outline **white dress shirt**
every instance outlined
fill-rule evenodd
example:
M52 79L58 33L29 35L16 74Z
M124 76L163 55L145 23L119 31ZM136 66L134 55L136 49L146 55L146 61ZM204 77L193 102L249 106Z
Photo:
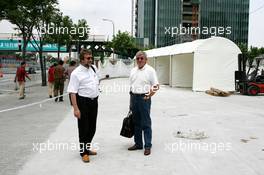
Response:
M71 75L70 80L67 91L69 93L78 93L78 95L83 97L94 98L98 96L99 94L99 78L98 76L96 67L94 66L93 65L94 70L95 68L96 74L91 67L89 68L84 67L86 66L80 65L71 73Z
M139 69L138 66L134 67L131 71L129 81L130 79L130 90L135 94L144 94L149 92L152 87L159 84L156 73L155 69L150 66L146 64L145 65L143 68Z

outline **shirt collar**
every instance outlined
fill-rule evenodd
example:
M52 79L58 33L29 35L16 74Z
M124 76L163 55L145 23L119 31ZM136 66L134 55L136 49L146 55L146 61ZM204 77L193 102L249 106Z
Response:
M91 66L88 68L84 66L81 64L80 65L81 70L86 71L90 70Z
M147 66L147 62L141 69L139 69L138 65L137 68L138 70L145 70Z

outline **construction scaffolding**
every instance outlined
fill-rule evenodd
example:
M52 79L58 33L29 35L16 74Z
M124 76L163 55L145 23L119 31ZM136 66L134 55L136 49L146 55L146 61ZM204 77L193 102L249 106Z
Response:
M183 27L189 28L192 27L192 32L191 36L192 40L195 40L199 38L199 34L195 32L195 30L198 26L199 28L199 0L183 0L183 11L182 15L183 15L182 19L182 23Z

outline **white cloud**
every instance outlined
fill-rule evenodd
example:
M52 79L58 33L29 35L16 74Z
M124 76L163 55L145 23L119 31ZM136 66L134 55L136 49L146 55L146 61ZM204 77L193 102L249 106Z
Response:
M255 10L264 5L264 1L262 0L250 0L251 4L250 5L250 13L251 11L249 18L249 45L260 47L264 47L264 33L263 35L264 27L264 23L262 22L264 17L264 7L262 8L257 11Z
M115 25L115 31L121 30L122 31L131 31L131 0L91 0L87 1L83 0L78 0L74 2L76 3L71 3L67 0L60 0L60 6L59 6L61 10L65 15L69 15L71 17L76 21L82 18L86 19L91 28L91 34L99 34L108 36L112 36L112 24L109 22L102 21L103 18L105 18L113 20Z

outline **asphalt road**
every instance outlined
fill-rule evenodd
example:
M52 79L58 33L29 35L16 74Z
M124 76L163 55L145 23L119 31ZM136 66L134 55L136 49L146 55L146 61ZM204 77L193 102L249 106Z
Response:
M0 175L15 175L17 172L28 159L31 154L33 154L33 143L46 141L50 133L54 131L56 127L64 118L69 111L70 113L70 104L66 95L64 102L55 103L53 100L36 105L6 112L1 112L6 109L14 108L49 99L48 98L47 87L40 87L40 80L34 79L26 85L26 98L23 100L18 100L18 92L15 92L12 86L14 86L12 74L0 80L0 86L2 91L0 93L0 166Z

